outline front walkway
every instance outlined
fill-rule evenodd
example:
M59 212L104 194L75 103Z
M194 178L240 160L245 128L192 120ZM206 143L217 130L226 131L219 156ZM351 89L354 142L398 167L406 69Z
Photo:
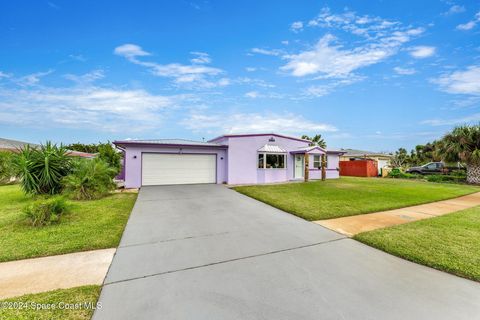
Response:
M0 263L0 300L25 294L38 293L58 289L63 289L86 285L101 285L107 272L116 249L108 249L80 252L68 254L21 260Z
M480 192L453 199L440 201L431 203L404 208L380 212L339 218L326 220L319 220L314 222L325 227L350 237L359 233L410 222L434 217L466 209L471 208L476 206L480 206Z

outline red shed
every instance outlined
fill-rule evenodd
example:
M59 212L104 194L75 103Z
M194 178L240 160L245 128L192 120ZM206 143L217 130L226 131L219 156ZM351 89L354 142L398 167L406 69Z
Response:
M367 160L339 161L340 167L340 175L343 176L372 177L378 176L378 170L376 161L371 159L365 159Z

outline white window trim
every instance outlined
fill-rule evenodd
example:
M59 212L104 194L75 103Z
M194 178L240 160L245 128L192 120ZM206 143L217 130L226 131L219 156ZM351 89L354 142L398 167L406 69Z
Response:
M313 157L313 168L316 169L321 169L322 164L321 163L321 155L318 155L314 154ZM318 168L316 167L315 166L315 162L318 162ZM318 161L315 160L315 157L318 157Z
M285 153L259 152L257 155L257 169L265 170L266 169L270 170L271 169L277 169L282 170L287 169L287 154ZM284 167L282 168L267 168L266 165L266 161L267 155L283 155L284 157ZM263 168L259 168L258 165L259 158L258 155L259 155L262 154L263 156Z

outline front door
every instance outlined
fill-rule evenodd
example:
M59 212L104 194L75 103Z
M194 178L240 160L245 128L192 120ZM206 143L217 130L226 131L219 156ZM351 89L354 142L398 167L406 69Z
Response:
M304 176L304 155L295 155L295 165L294 178L303 178Z

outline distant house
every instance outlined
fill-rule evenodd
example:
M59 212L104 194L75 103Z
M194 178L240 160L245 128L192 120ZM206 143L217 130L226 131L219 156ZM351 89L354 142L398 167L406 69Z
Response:
M41 146L38 144L31 143L15 140L10 139L0 138L0 151L4 151L19 152L17 151L26 147L26 146L30 146L32 148L36 148ZM95 154L70 150L66 153L69 155L74 157L91 158L95 157Z
M9 151L16 152L16 151L25 147L28 145L32 147L37 147L40 145L31 143L15 140L0 138L0 151Z
M237 134L223 135L206 142L192 141L179 139L136 140L114 141L115 145L124 152L125 184L126 188L138 188L142 186L155 185L209 183L248 184L257 184L298 180L303 180L306 169L310 179L321 179L321 156L326 155L326 179L335 179L339 177L339 157L343 152L339 151L327 150L317 146L311 146L311 141L303 139L272 133L259 134Z
M340 161L344 161L367 160L374 160L377 166L379 176L381 173L381 169L390 165L390 162L392 155L387 153L367 151L363 150L351 149L340 149L344 154L340 156Z

